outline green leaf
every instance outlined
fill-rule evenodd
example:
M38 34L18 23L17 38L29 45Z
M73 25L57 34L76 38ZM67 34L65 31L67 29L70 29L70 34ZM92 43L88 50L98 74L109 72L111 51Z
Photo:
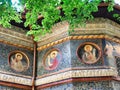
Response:
M80 26L85 26L85 22L88 20L91 20L95 18L92 16L92 12L97 12L98 10L98 6L101 2L101 0L20 0L20 4L18 5L23 5L25 10L24 12L26 13L26 20L24 24L25 27L30 26L31 26L31 30L27 32L27 35L32 35L36 38L33 39L37 40L42 36L46 34L51 32L51 27L56 23L60 21L64 21L64 20L69 22L70 26L70 31L74 31L74 28ZM2 25L5 27L10 27L10 21L13 20L14 20L19 23L21 22L21 15L23 12L24 11L18 12L15 10L17 9L13 7L12 4L11 0L1 0L2 4L0 4L0 25ZM114 1L115 0L102 0L103 1L109 4L108 9L109 12L113 11ZM40 21L38 24L38 16L42 16L44 18L41 20L41 24ZM64 13L61 17L61 10L58 10L58 6L62 8L62 12L64 12ZM119 15L114 15L119 21Z

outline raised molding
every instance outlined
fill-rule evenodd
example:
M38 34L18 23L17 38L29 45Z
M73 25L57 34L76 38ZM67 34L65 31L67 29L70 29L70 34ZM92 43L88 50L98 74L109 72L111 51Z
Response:
M11 75L9 74L0 73L0 81L3 81L13 83L25 85L27 85L31 86L32 84L32 79L30 78L23 77Z
M48 43L44 45L38 47L37 50L40 51L49 47L62 43L69 40L77 40L90 39L105 39L110 40L114 42L120 43L120 39L107 35L103 35L105 34L101 35L87 35L73 36L69 36L58 40L53 42ZM49 41L49 40L48 39L48 41ZM42 42L41 41L41 43L42 43Z
M68 23L64 21L65 22L61 22L54 25L52 29L53 32L51 34L47 34L43 37L40 37L40 39L37 44L38 46L38 50L41 50L47 46L48 47L58 44L62 43L68 40L79 39L97 39L101 37L101 39L103 38L107 39L116 37L115 39L119 38L118 39L117 42L120 42L119 37L120 39L120 34L119 34L120 32L119 27L120 29L120 25L108 19L98 18L94 19L96 20L89 22L91 21L87 22L87 23L85 27L75 28L73 33L72 31L69 35L68 31L70 30L69 25ZM75 38L78 37L80 38ZM113 40L112 38L111 40Z
M110 76L117 76L117 74L118 74L116 69L112 68L108 68L110 69L96 69L82 70L71 70L64 72L59 73L54 75L51 75L46 77L42 77L37 79L35 84L36 86L50 83L59 81L72 78L78 78L85 77L83 78L91 77L95 77Z
M21 48L25 48L31 50L33 50L33 41L31 37L30 36L26 36L25 33L21 33L20 30L18 33L17 29L19 28L14 28L17 30L15 30L4 28L1 26L0 27L0 42L10 45L16 46Z

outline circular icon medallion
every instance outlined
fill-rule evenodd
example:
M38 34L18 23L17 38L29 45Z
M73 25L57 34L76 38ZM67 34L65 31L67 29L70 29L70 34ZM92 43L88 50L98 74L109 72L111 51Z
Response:
M8 62L11 68L16 71L18 72L22 72L27 70L29 67L29 59L26 54L20 51L14 51L10 53L8 58Z
M61 59L61 52L57 49L55 48L50 50L44 55L43 60L43 64L46 70L52 70L56 69Z
M77 51L77 55L81 61L82 60L84 63L91 64L95 63L100 59L101 55L101 50L98 45L94 44L96 43L87 42L82 44L78 47Z

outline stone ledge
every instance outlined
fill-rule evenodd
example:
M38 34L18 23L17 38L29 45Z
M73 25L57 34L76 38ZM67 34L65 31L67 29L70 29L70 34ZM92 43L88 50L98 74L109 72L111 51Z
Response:
M35 83L36 86L50 83L63 80L71 78L75 78L88 77L95 77L110 76L117 76L117 72L116 69L112 68L108 68L110 69L99 69L85 70L72 70L61 73L60 73L53 75L45 77L42 77L36 80L36 85Z
M86 70L88 69L80 69L76 70L78 69L73 69L63 72L47 76L41 77L36 80L35 81L35 86L37 86L41 85L55 82L68 79L73 78L80 78L85 77L83 78L92 77L101 77L106 76L104 77L109 76L117 76L118 73L117 73L116 69L115 69L111 67L112 68L101 68L95 69L97 68L90 69ZM15 75L14 75L10 73L6 73L8 72L4 73L0 72L0 81L3 81L12 83L19 84L23 85L32 86L32 77L23 76Z
M33 50L33 41L31 37L25 35L25 33L21 33L14 30L7 29L2 27L0 27L0 42L11 45L19 47L24 48L31 50Z
M41 37L40 41L38 41L38 47L45 45L49 43L51 43L61 39L64 38L71 36L80 35L102 35L100 34L107 35L111 35L113 37L115 36L120 38L120 34L119 34L120 32L119 27L120 29L120 25L108 19L98 18L94 19L96 20L89 22L91 21L87 22L87 23L85 27L77 28L75 28L74 32L70 33L70 34L68 33L69 29L69 24L66 22L62 22L58 23L55 25L54 25L52 29L53 33L49 34L45 35L47 36Z
M8 74L0 73L0 81L2 81L14 83L19 84L32 86L32 79L30 78L17 76Z
M106 35L102 34L104 35L81 35L77 36L79 35L74 36L70 36L57 40L53 42L51 42L47 44L39 46L38 46L37 50L40 51L49 47L62 43L69 40L76 40L89 39L105 39L110 40L114 42L120 43L120 40L117 38L111 37L113 36ZM46 41L47 41L47 40L46 39ZM41 41L41 43L42 43L42 42Z

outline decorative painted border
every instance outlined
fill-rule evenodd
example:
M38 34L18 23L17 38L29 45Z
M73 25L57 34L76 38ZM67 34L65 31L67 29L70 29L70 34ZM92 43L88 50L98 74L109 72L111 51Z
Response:
M8 75L16 76L21 77L28 78L32 78L32 76L28 76L19 74L9 72L1 71L0 72L0 73Z
M33 51L33 48L28 46L20 45L21 44L12 43L12 42L0 39L0 42L6 44L13 46L22 48L27 49ZM32 44L29 45L32 46Z
M0 42L3 43L14 46L27 49L29 50L33 50L33 40L30 36L26 36L25 33L21 33L14 30L9 30L11 29L3 28L1 25L0 28Z
M37 79L35 84L36 86L50 83L59 81L68 79L73 78L89 77L95 77L110 76L117 76L117 72L116 69L112 68L108 68L110 69L96 69L92 70L94 69L90 70L72 70L64 72L49 76L45 77L44 77Z
M80 35L82 36L86 35L84 36L89 35L102 35L100 34L105 35L113 36L118 37L119 37L120 30L119 32L120 25L108 19L101 18L97 18L93 21L89 21L87 22L85 27L79 27L74 29L74 32L68 33L69 29L70 29L69 26L68 22L66 22L66 21L55 24L52 29L53 32L50 34L48 34L43 37L42 36L39 42L38 40L38 47L40 47L46 45L46 44L54 42L67 37L72 36L76 36Z
M102 77L106 77L117 76L117 71L113 68L109 68L111 69L103 69L87 70L72 70L56 74L45 77L42 77L36 80L35 86L43 85L46 84L46 85L50 83L53 83L58 81L58 82L62 80L66 80L68 79L85 77L86 78L91 77L89 78L94 78L99 77L97 78ZM23 85L32 86L32 78L30 78L19 76L12 75L3 73L0 73L0 81L11 83Z
M18 76L10 75L8 74L0 73L0 80L3 81L13 83L25 85L29 85L30 87L32 84L32 79Z
M91 82L95 81L93 82L97 81L95 82L104 81L109 81L113 80L113 77L111 76L103 76L101 77L96 77L82 78L74 78L63 80L58 82L54 82L47 84L37 86L35 87L39 90L46 88L55 86L68 83L81 82Z
M62 43L69 40L75 40L88 39L107 39L115 42L120 43L120 40L117 38L112 37L108 35L86 35L82 36L69 36L64 38L50 43L39 47L38 46L37 50L40 51L49 47Z

